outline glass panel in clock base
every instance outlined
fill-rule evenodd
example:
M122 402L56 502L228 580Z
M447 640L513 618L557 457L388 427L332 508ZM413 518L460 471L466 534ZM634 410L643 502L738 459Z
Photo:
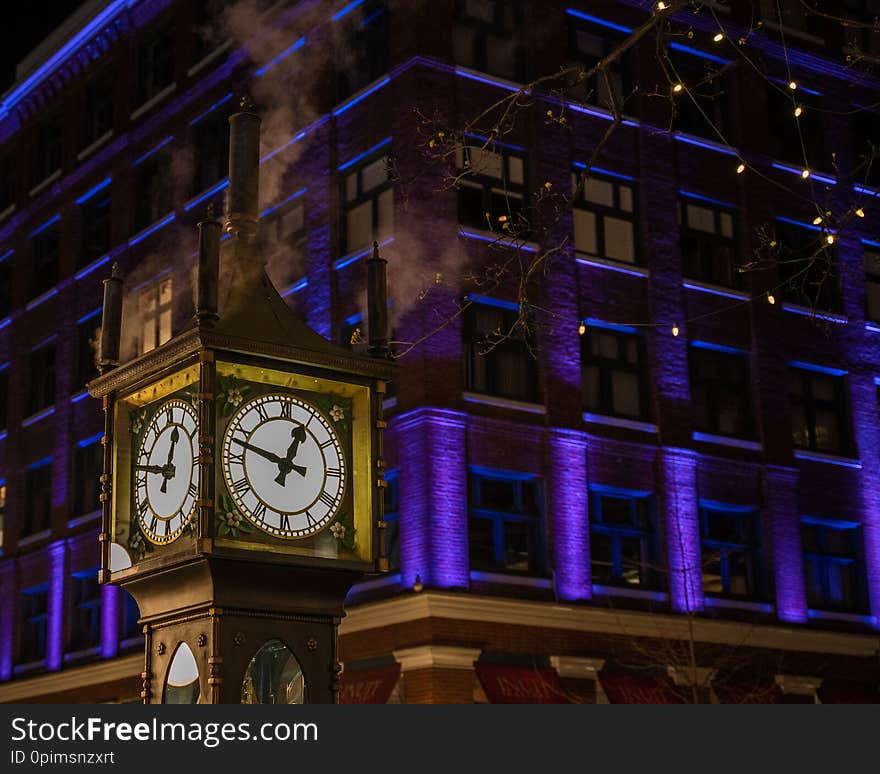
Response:
M267 642L259 649L250 662L242 684L241 704L306 704L306 690L305 679L298 661L289 649L280 640L275 639Z

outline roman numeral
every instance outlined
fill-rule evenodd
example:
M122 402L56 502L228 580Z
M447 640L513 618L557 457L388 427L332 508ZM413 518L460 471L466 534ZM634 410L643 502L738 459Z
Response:
M331 445L333 444L333 439L331 438L321 443L319 443L319 447L322 449L326 448Z
M326 476L330 477L334 477L338 478L341 477L341 470L338 468L326 468Z
M168 536L170 529L170 520L163 521L164 525L164 536Z
M156 533L157 523L158 525L158 520L156 516L154 515L151 520L150 526L149 527L149 531L154 534Z
M229 460L231 464L232 463L244 464L243 454L230 454Z
M173 408L168 408L166 415L167 424L172 424L174 421L174 412Z
M268 413L263 403L259 403L256 407L256 411L261 421L265 421L269 419Z
M196 499L198 496L198 488L196 484L191 482L189 485L188 490L189 494Z
M319 500L326 505L328 509L332 508L335 504L335 499L331 496L325 491L322 491L319 497Z
M317 520L313 517L309 511L307 509L306 514L306 516L309 523L309 526L312 527L316 525L317 524Z
M292 407L290 403L286 401L281 403L281 412L280 417L287 419L292 419Z
M291 529L290 518L289 514L283 513L285 514L281 514L281 523L280 528L283 530L290 531Z
M267 506L262 502L258 502L256 506L254 507L252 515L257 519L261 521L265 521L265 517L267 512Z
M234 491L241 493L247 491L250 486L246 476L232 483L232 487Z

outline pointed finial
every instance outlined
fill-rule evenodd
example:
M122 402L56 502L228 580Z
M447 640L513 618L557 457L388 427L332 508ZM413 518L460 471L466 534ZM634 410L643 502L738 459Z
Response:
M243 95L240 102L240 107L242 111L250 112L254 112L256 108L254 104L248 95Z
M374 240L373 245L373 252L372 257L375 259L379 259L379 246L378 241Z
M209 203L206 208L205 213L205 220L212 221L216 219L215 207L213 203Z
M114 261L111 267L111 278L120 278L121 276L120 270L118 262Z

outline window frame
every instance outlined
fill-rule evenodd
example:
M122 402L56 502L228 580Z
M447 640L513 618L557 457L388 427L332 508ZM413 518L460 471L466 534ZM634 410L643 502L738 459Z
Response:
M338 68L336 74L337 103L344 101L380 77L387 70L390 30L389 11L385 0L365 0L359 10L360 18L348 31L346 50L352 60L347 68Z
M796 373L800 375L802 396L794 395L789 387L789 399L792 406L803 405L805 423L810 444L804 446L798 444L794 438L794 425L793 429L793 448L822 453L837 454L846 456L852 454L852 429L850 425L850 413L845 380L845 374L835 374L822 372L789 364L789 372L790 378ZM820 448L816 441L816 413L817 403L824 408L833 408L838 423L840 443L833 449ZM831 379L834 386L834 398L830 401L814 398L812 380L818 377Z
M340 183L341 219L342 251L343 255L359 249L369 248L374 241L382 241L394 232L394 182L391 176L390 159L390 143L385 143L383 147L361 160L356 165L352 165L341 171ZM348 216L353 211L367 202L371 202L372 235L365 243L353 245L349 227ZM382 183L364 192L363 172L369 167L383 158L386 166L386 178ZM382 208L379 199L390 189L391 193L391 223L381 223ZM356 194L350 201L348 197L348 179L356 175Z
M520 82L524 80L526 68L525 25L525 10L523 4L517 0L487 0L492 4L493 18L491 22L467 14L467 0L456 0L453 11L452 32L452 59L456 64L502 78ZM489 41L490 35L502 39L509 37L513 38L513 72L494 72L489 69ZM472 48L467 61L461 61L456 52L455 36L459 27L473 31ZM510 30L504 30L504 15L509 8L514 15Z
M54 406L57 400L57 340L53 338L37 346L29 352L28 391L28 417L33 416Z
M172 19L166 18L144 33L138 41L136 49L136 96L138 105L146 104L175 82L175 42L175 26ZM155 72L160 69L167 70L167 75ZM161 54L162 60L156 61ZM167 47L163 52L162 47ZM149 56L150 62L146 61Z
M90 78L85 87L83 98L82 133L80 143L81 150L88 148L113 130L115 85L112 67L105 67ZM101 120L102 114L106 120Z
M98 567L87 570L70 573L69 580L70 586L69 605L68 644L67 651L75 653L93 650L101 645L101 588L97 579ZM94 592L94 596L83 597L83 588ZM79 626L84 623L82 630Z
M33 233L30 240L32 270L30 279L29 298L34 299L48 292L57 285L59 278L60 250L60 221L56 220L39 228L37 232Z
M101 506L100 499L101 488L100 483L100 477L103 473L103 456L100 436L78 442L74 447L73 461L73 496L72 509L76 518L99 511Z
M25 496L24 518L22 524L21 537L42 533L50 528L52 517L52 490L53 478L52 471L53 461L51 457L29 465L25 472Z
M705 596L756 601L762 601L765 597L763 562L761 548L760 517L757 508L739 506L700 499L699 505L702 577L703 581L703 589ZM746 558L748 590L745 594L735 594L730 589L730 555L736 552L743 554ZM710 533L710 517L711 513L719 513L736 520L739 541L725 540L712 537ZM706 582L707 549L719 551L719 570L722 592L708 590ZM746 519L750 520L750 524L745 524Z
M682 262L682 274L684 278L741 291L745 287L744 275L737 270L738 219L736 210L733 206L703 198L690 197L681 195L678 200L679 246ZM690 225L689 205L712 212L714 231L708 232ZM731 236L726 238L723 234L723 215L731 216ZM723 258L726 249L730 255L728 271L723 271L724 265L719 265L718 258Z
M802 516L800 520L802 552L808 606L812 609L835 612L860 613L866 610L867 604L865 582L864 547L864 531L860 523L822 519ZM821 550L813 551L808 549L804 535L806 527L812 527L818 529L817 536L821 540L826 530L852 533L852 554L844 555ZM849 604L837 605L828 602L831 596L830 565L844 565L851 568L852 592L852 599ZM810 586L812 576L809 570L810 561L817 563L822 569L818 572L821 598L816 597Z
M138 354L142 355L161 346L173 337L174 286L172 274L167 272L138 289L137 306L138 310L139 332L137 343ZM153 343L148 349L143 335L148 319L153 319ZM149 310L149 315L144 309L145 300L148 295L153 295L154 308ZM170 290L167 301L162 304L162 295L164 283L168 283ZM163 317L167 313L168 326L167 335L163 339Z
M456 147L456 165L458 170L457 193L458 223L465 227L528 240L529 233L523 229L522 215L528 206L529 188L528 161L526 151L496 142L489 142L475 138L467 139L467 143ZM501 158L501 178L487 173L484 167L475 170L472 160L474 151L484 154L492 154ZM472 218L467 210L465 191L479 191L480 203L480 214L478 218ZM512 181L511 159L519 160L522 170L522 184ZM511 202L519 202L519 207L511 207ZM495 207L499 201L503 202L503 207ZM487 212L490 216L489 221L484 217Z
M573 166L572 173L572 189L576 194L573 203L573 218L577 218L575 210L589 213L594 217L596 252L594 253L579 248L577 242L577 229L574 225L573 244L577 253L622 265L644 266L640 241L639 219L638 182L628 176L604 171L598 171L594 168L586 170ZM629 223L632 229L633 261L628 261L623 258L609 255L606 244L606 216ZM590 178L612 186L614 202L611 206L587 199L587 183ZM632 207L629 212L621 207L621 190L628 187Z
M43 583L20 590L19 598L19 643L17 664L21 666L45 662L47 656L48 636L49 602L49 583ZM25 606L25 598L42 597L42 604Z
M650 421L652 417L650 368L647 355L647 346L644 336L633 330L602 325L589 321L585 321L585 331L581 337L581 378L583 407L587 412L637 421ZM614 410L614 374L620 371L630 374L635 374L638 380L640 409L637 415L626 414ZM592 354L592 335L610 336L617 339L618 358L614 359ZM597 368L599 379L599 405L590 407L588 400L587 371L590 366ZM637 362L634 366L619 356L625 353L629 341L635 342Z
M778 272L782 290L781 295L786 302L800 306L838 313L842 308L842 298L840 264L835 246L824 243L819 228L815 229L788 221L782 221L777 218L774 228L777 242ZM814 297L807 296L802 288L812 286L821 280L821 284ZM830 263L831 272L825 272L824 267ZM795 277L803 277L795 284L791 281ZM813 256L807 266L805 256Z
M689 348L689 379L691 398L693 425L696 431L719 436L752 440L756 438L754 404L752 392L750 353L728 348L706 346L701 342L691 342ZM733 385L729 379L718 377L704 377L699 375L699 361L700 357L730 364L735 362L741 365L741 378ZM735 397L742 414L743 433L733 433L722 431L720 424L720 410L725 392ZM707 422L704 426L698 421L697 398L697 389L701 385L705 390L707 403L706 410Z

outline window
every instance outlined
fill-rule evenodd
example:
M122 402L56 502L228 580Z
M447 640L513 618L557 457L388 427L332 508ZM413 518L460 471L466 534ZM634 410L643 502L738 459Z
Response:
M751 509L714 503L701 502L700 509L703 590L706 595L754 599L762 596L762 578L760 558L759 520L757 512Z
M808 604L810 608L846 612L861 612L865 604L860 550L861 538L859 525L854 523L825 521L806 517L801 519L801 535L804 554L804 565Z
M263 220L262 225L267 255L267 269L276 287L283 289L303 276L305 269L306 239L305 205L303 197L299 197L282 211L274 212L271 220Z
M225 9L231 4L229 0L194 0L193 5L193 28L194 36L191 63L195 64L203 59L215 50L222 43L221 34L222 25L221 17Z
M880 322L880 253L867 250L863 250L863 260L866 279L866 317L869 321Z
M743 284L742 276L737 267L734 216L732 208L682 197L679 201L680 247L682 255L684 276L712 284L733 288L741 288Z
M0 320L8 317L11 311L12 303L12 262L7 259L0 261Z
M15 158L10 154L0 157L0 212L4 211L15 204L16 190L15 179L16 173Z
M140 616L139 608L133 596L125 590L121 590L123 600L122 613L120 617L120 638L123 642L137 638L139 641L142 635L142 629L138 624L138 620Z
M144 354L169 340L172 335L172 277L165 277L140 291L138 302L139 319L141 334L139 342L139 353Z
M8 428L8 408L9 386L9 367L8 363L0 368L0 432L5 432Z
M142 39L138 47L137 76L137 95L139 104L143 104L158 94L173 82L174 76L174 29L171 23L167 23Z
M25 507L25 516L22 533L23 536L35 534L49 529L51 516L52 462L51 457L30 466L26 472L25 491L26 496Z
M387 525L385 531L385 553L389 560L389 569L393 571L399 569L400 565L399 524L399 478L397 470L390 470L385 475L386 485L384 492L384 519Z
M43 661L46 655L48 616L48 584L40 585L22 590L20 599L19 656L19 664L28 664Z
M657 588L659 577L655 563L656 540L655 535L653 498L646 493L591 486L590 491L591 572L593 584L645 588Z
M55 343L52 341L33 350L30 355L30 376L28 400L28 416L32 415L55 404Z
M353 14L343 20L343 24L350 24L345 41L345 56L338 59L345 64L337 72L337 100L342 101L380 77L387 70L388 28L388 16L386 3L379 0L367 0L361 5L360 16Z
M607 79L601 74L589 79L582 79L579 75L589 70L618 47L628 36L626 32L578 17L570 11L566 15L569 67L579 67L566 86L565 91L566 97L573 100L588 101L611 110L615 105L618 110L634 114L638 112L638 100L635 88L635 47L629 49L618 59L606 68Z
M856 183L862 183L880 189L880 113L855 105L850 117L853 148L853 177Z
M815 14L810 13L809 6L805 6L800 0L760 0L760 8L763 21L772 25L783 26L791 30L797 30L815 35L821 35L823 19Z
M807 307L831 311L839 310L841 306L838 263L835 249L825 243L820 232L778 220L775 227L778 246L776 252L780 278L785 283L781 294L789 302Z
M853 61L857 62L867 55L866 60L870 63L876 62L876 58L880 53L880 32L874 22L880 15L880 2L876 0L842 0L845 11L842 15L846 18L862 22L862 25L842 25L845 40L844 51L848 56L847 62Z
M31 185L35 186L62 168L62 118L59 112L38 125L33 149L32 164Z
M675 96L675 114L674 125L677 130L719 141L733 143L736 139L731 135L729 72L730 65L677 49L670 49L669 53L668 76L673 83L681 82L687 88Z
M100 507L100 477L103 471L103 463L102 446L98 437L78 443L74 451L74 470L75 474L73 482L74 496L73 508L75 516L85 515L97 511Z
M767 111L769 124L770 154L776 158L799 167L807 166L812 169L833 169L830 152L826 147L826 129L825 118L827 110L816 98L799 89L793 92L787 86L788 78L781 83L772 82L767 85L768 92ZM798 105L804 111L795 119L794 112Z
M87 148L110 132L113 126L113 95L114 83L112 70L107 69L93 77L86 86L85 92L83 116L83 129L81 147Z
M97 577L98 573L98 567L89 570L72 574L70 580L70 599L71 609L70 632L70 643L69 650L73 652L94 648L100 644L101 596Z
M636 228L635 197L634 184L629 178L613 176L590 170L582 185L582 190L578 190L581 172L577 171L572 176L573 191L576 195L573 212L575 248L578 252L597 257L633 264L639 262Z
M59 247L59 235L57 218L55 221L42 227L32 238L32 271L30 293L31 298L38 297L55 286L58 281Z
M161 151L155 153L137 165L135 175L134 230L140 232L170 212L173 206L172 199L172 186L170 177L167 173L170 168L170 159L167 153Z
M743 353L720 351L703 347L697 342L691 346L690 355L691 399L693 407L694 428L698 431L719 435L739 437L754 437L750 394L751 390L748 357Z
M466 386L468 390L504 398L530 402L540 402L540 395L537 362L534 355L534 343L532 335L524 326L516 307L509 308L486 303L471 303L464 315Z
M228 114L225 110L218 108L199 120L193 127L193 139L195 154L195 172L193 178L192 194L194 195L206 190L225 178L228 173L229 126L228 121Z
M526 224L522 216L527 188L524 156L495 144L485 147L480 143L457 148L456 154L457 166L464 174L458 183L458 204L459 222L464 226L527 238Z
M98 375L96 360L98 338L101 322L101 315L100 310L95 314L91 315L79 323L76 332L76 352L74 393L84 388L86 384Z
M632 331L588 325L581 341L583 406L588 412L635 419L649 419L651 415L649 403L649 382L648 367L643 338Z
M795 447L823 452L846 453L850 451L850 440L843 377L795 367L790 367L790 392L792 419L793 442Z
M350 252L371 245L373 241L382 241L393 233L394 224L393 191L387 155L372 158L372 160L344 172L342 182L342 196L344 201L345 251Z
M77 265L80 269L108 252L110 248L110 210L111 202L109 185L81 204L81 242Z
M523 80L525 73L523 34L523 12L521 3L514 0L456 0L453 32L453 58L457 64L512 80Z
M539 480L531 476L494 471L472 470L469 477L469 544L470 566L472 570L538 574L543 573L542 507Z

